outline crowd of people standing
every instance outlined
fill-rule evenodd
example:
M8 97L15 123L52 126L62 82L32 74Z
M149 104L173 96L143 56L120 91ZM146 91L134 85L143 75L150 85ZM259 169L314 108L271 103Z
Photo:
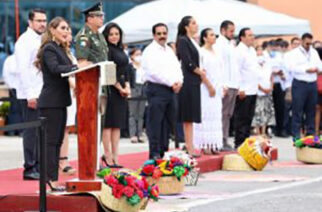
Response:
M321 105L322 94L318 94L319 74L322 70L321 53L321 43L316 42L313 49L313 36L307 32L300 38L294 37L291 41L291 45L283 39L273 39L260 45L255 44L255 35L251 28L245 27L239 31L237 45L235 41L235 25L231 20L222 21L218 38L213 29L209 28L202 29L199 36L198 20L191 16L184 16L179 23L176 43L168 43L168 26L163 23L156 23L151 30L153 40L144 50L134 47L127 54L124 48L122 27L114 23L108 23L100 34L99 29L103 26L104 20L103 6L99 3L83 11L85 18L85 24L75 37L75 54L71 50L71 28L65 18L55 17L47 26L46 11L34 8L29 14L29 27L20 37L15 46L14 57L9 57L6 67L9 63L16 68L7 68L7 82L16 92L23 111L23 121L32 121L41 116L48 117L47 135L48 163L47 182L53 191L60 191L64 189L57 185L59 169L67 173L76 172L68 163L68 131L65 126L69 115L69 125L75 121L75 113L71 108L75 85L72 78L62 78L60 73L67 73L94 63L109 60L115 62L117 81L115 85L103 87L103 91L108 97L103 124L102 139L104 153L101 158L102 165L117 168L122 168L118 161L120 135L128 120L130 124L130 135L132 143L141 142L144 122L149 143L149 158L154 159L161 158L168 149L170 134L179 135L177 125L182 125L186 152L193 157L199 157L198 148L205 154L216 154L220 151L228 151L236 149L252 132L256 134L269 134L273 128L275 135L284 137L291 134L295 140L303 134L315 135L319 134ZM24 156L24 179L39 179L37 136L35 130L29 129L23 132ZM228 143L229 132L232 127L234 134L234 147Z

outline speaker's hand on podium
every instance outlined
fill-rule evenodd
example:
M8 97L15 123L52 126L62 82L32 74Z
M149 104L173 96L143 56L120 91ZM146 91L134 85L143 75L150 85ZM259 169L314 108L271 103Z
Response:
M93 63L87 60L81 59L82 60L78 60L78 64L77 65L79 69L82 68L83 68L92 64L93 64Z

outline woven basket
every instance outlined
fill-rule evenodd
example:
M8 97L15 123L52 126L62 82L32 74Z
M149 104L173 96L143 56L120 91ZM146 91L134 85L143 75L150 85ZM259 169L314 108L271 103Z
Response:
M257 151L254 147L254 143L252 140L248 139L247 138L244 142L238 149L239 154L241 155L248 164L256 170L260 171L261 170L265 167L268 162L268 158L264 157L260 154Z
M297 160L303 162L307 163L322 164L322 149L308 147L304 147L302 148L296 148L296 154Z
M223 159L223 164L222 169L228 171L254 171L254 170L240 155L236 154L228 154L230 155L225 155Z
M120 199L116 199L112 194L112 190L111 187L110 187L104 183L102 183L101 195L100 196L101 201L104 205L106 207L114 211L125 212L138 212L141 208L146 207L147 201L149 200L145 199L141 200L141 202L134 206L132 206L127 202L126 197L122 196Z
M155 184L158 186L159 190L159 194L164 195L169 195L182 193L184 191L185 181L182 176L180 180L180 181L174 176L165 176L163 177L162 177L157 180L152 178L153 177L148 177L146 178L148 182L150 185Z

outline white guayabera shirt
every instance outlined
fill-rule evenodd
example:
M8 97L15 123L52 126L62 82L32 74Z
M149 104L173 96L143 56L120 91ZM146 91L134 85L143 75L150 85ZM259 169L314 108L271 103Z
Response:
M37 34L35 31L30 28L25 32L21 35L15 45L15 52L14 52L16 63L16 67L19 72L19 83L17 89L17 99L31 99L38 98L42 88L43 84L42 74L33 64L36 58L39 48L41 44L41 35Z
M169 47L167 45L164 47L159 44L154 40L151 44L146 47L142 55L142 66L144 73L144 81L154 83L160 84L172 87L175 82L183 82L183 76L180 64L173 50Z

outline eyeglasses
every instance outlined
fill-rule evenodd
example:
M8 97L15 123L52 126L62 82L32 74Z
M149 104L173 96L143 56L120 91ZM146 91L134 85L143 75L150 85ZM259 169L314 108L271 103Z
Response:
M156 35L160 36L161 35L167 35L167 32L156 32Z

